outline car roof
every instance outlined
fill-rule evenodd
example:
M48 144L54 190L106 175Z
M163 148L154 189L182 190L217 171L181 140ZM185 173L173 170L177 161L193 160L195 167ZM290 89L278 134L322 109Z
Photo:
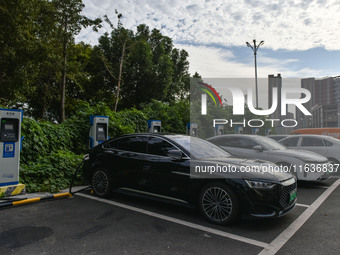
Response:
M309 137L324 138L330 138L331 136L322 135L312 134L292 134L294 135L289 135L289 139L291 137Z
M244 134L223 134L225 135L220 135L211 137L206 140L209 140L215 138L232 137L230 136L241 137L260 137L260 135Z
M148 132L144 132L146 133L134 133L126 134L114 137L112 137L112 139L121 138L121 137L136 136L151 136L149 135L156 136L161 136L159 137L168 136L180 136L184 137L189 135L179 134L163 132L155 133Z

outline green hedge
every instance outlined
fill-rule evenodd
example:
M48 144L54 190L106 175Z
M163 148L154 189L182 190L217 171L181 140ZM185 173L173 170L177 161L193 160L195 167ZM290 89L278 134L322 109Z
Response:
M26 164L22 164L20 168L20 176L21 182L25 184L28 192L58 192L59 190L69 188L71 180L77 166L82 160L82 156L80 156L68 151L59 151L57 152L53 152L47 155L40 156L33 162Z

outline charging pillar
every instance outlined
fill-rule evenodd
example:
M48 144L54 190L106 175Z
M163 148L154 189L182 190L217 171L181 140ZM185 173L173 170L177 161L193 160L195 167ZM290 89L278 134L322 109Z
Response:
M103 116L91 115L90 118L90 122L89 141L89 147L90 149L107 140L109 139L108 135L109 117L107 116Z
M214 132L215 130L214 135L216 136L225 134L224 133L224 125L218 124L215 125L215 129Z
M25 192L25 185L19 183L19 169L20 159L21 141L22 143L21 134L21 125L23 118L23 110L7 109L0 109L0 175L0 195L2 194L6 196L22 194L26 193Z
M198 135L198 124L196 123L189 123L191 122L187 123L187 135L193 136L197 137Z
M235 134L243 134L243 127L235 127Z
M259 128L252 128L252 134L255 135L259 135Z
M161 132L161 121L159 120L148 120L148 132L153 133L157 133Z

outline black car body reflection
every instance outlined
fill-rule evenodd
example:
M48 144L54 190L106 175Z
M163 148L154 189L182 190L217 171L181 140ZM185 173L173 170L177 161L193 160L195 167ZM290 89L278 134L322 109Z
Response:
M292 174L281 172L224 172L205 175L193 176L191 172L198 166L216 165L223 166L232 166L238 169L242 166L258 166L269 163L264 161L235 158L211 143L198 138L181 135L165 135L148 133L125 135L105 142L90 150L88 159L84 164L84 175L97 196L104 197L109 196L113 190L159 200L199 207L203 216L212 223L225 224L235 221L241 212L260 217L271 217L282 216L294 208L296 201L296 180Z

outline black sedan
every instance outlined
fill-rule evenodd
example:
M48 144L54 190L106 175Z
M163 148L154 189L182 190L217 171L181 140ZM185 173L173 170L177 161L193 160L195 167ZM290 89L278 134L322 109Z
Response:
M202 214L208 221L218 224L227 224L236 220L241 212L260 217L273 217L282 216L294 208L296 201L296 179L291 173L263 171L263 166L270 166L270 162L236 158L207 141L193 137L181 135L165 135L148 133L126 135L107 141L90 150L88 159L84 163L84 175L98 197L108 197L113 190L133 195L159 200L199 207Z

